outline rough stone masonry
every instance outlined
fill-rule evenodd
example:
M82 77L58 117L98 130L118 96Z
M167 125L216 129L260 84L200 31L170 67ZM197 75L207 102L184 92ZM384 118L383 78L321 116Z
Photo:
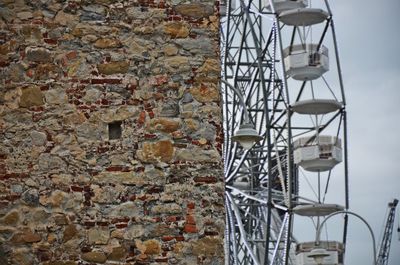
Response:
M224 208L221 150L222 136L220 97L218 86L220 72L217 3L213 0L73 0L0 0L0 139L0 264L35 265L122 264L223 264Z

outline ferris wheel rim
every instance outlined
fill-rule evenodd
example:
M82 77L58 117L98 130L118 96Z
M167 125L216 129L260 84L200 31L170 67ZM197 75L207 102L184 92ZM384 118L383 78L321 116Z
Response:
M266 204L267 215L263 221L267 224L273 225L272 214L272 209L289 213L288 232L292 224L295 202L302 197L297 194L298 185L293 178L288 178L288 174L292 174L292 147L293 139L302 135L318 135L337 126L335 133L343 137L346 186L344 209L348 209L347 129L344 91L336 40L334 29L330 32L334 37L334 48L339 75L340 91L337 95L332 92L333 99L316 97L308 100L301 97L303 93L299 93L296 100L291 102L290 96L292 92L288 90L286 69L282 44L281 30L289 27L280 26L279 16L273 12L267 12L263 9L257 10L257 5L250 5L248 1L240 0L241 5L230 13L228 1L227 15L228 21L224 40L222 44L223 58L222 83L224 114L232 116L224 122L225 137L229 138L224 143L225 175L226 191L232 199L228 202L240 206L243 213L251 211L251 207L242 206L251 200L255 201L261 205L253 205L253 209L258 215L258 208ZM239 143L232 142L232 137L246 119L247 115L264 139L250 150L243 150ZM290 233L284 247L279 251L280 255L278 264L293 264L290 260L294 250ZM319 13L324 15L325 29L319 41L315 45L318 51L322 46L328 28L333 27L332 14L326 0L327 10ZM314 126L304 126L292 125L290 121L298 119L300 114L309 114ZM262 23L263 18L273 24L276 31L271 30L263 36L254 37ZM265 244L274 244L268 228L254 227L253 233L266 233ZM317 113L307 113L304 109L311 103L323 105ZM224 83L229 83L242 93L244 104L239 103L240 99ZM257 243L250 243L256 251L254 255L259 255L262 249L257 250ZM250 181L243 178L246 173L257 178ZM271 254L266 246L264 261L269 259ZM245 42L244 38L252 38L254 47ZM331 91L336 88L331 89L328 82L323 75L322 79ZM329 177L325 187L327 191L332 170L329 170ZM239 34L240 41L235 45L235 34ZM252 218L253 214L244 214L241 218ZM313 85L313 81L305 81L302 86L309 84ZM318 119L313 120L314 115L324 115ZM315 204L321 203L321 198L316 198ZM257 43L262 43L267 46L257 47ZM343 235L343 242L346 242L346 231ZM347 219L343 225L347 232ZM279 179L280 183L275 183L272 179ZM277 187L283 191L276 194ZM240 22L244 27L238 30ZM302 132L292 134L292 130ZM305 201L314 201L305 197ZM281 246L275 243L275 249ZM301 113L301 106L306 113ZM267 167L267 172L261 172ZM230 259L237 260L237 256ZM297 163L294 167L300 167ZM262 88L258 89L257 84Z

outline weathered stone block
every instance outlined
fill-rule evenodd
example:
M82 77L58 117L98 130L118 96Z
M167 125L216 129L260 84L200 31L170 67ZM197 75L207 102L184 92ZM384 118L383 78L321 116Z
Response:
M8 242L11 238L12 240L13 235L17 232L16 229L9 226L0 226L0 237L3 243L6 239ZM0 245L1 247L1 243Z
M221 161L220 158L221 160L220 154L215 150L204 150L198 147L194 147L190 149L177 149L176 151L176 155L175 159L177 160L199 162L204 162L217 163Z
M14 82L21 82L25 80L26 80L25 71L26 70L24 66L25 65L23 65L19 63L11 63L8 69L8 71L6 71L5 75L7 78L8 79Z
M178 52L178 48L174 45L169 44L171 45L166 45L163 49L164 54L168 56L172 56L177 54Z
M0 219L0 223L4 225L16 226L18 223L20 219L20 217L18 211L11 211L13 212L9 212L7 215Z
M201 38L194 39L190 38L180 39L176 39L174 42L179 45L183 49L190 52L190 53L195 54L198 56L200 55L208 57L214 57L215 55L215 50L219 47L208 38L201 37Z
M161 8L154 8L144 9L140 6L132 6L134 7L130 7L126 8L126 15L131 19L143 20L144 21L151 18L152 20L157 21L163 20L168 17L167 16L165 9Z
M107 244L108 241L110 237L110 230L109 232L108 228L93 228L88 231L88 240L89 244L94 244L103 245Z
M78 126L76 132L77 137L78 135L78 141L82 142L93 141L101 141L106 139L107 137L106 123L99 123L85 122Z
M211 118L214 120L220 120L222 116L221 109L219 106L215 105L206 105L199 107L196 111L196 115L201 118L213 117Z
M32 252L27 248L15 248L17 249L13 249L12 253L10 255L12 264L25 265L33 265L34 263L34 258Z
M67 193L59 190L55 190L49 195L51 196L41 196L40 198L40 202L42 205L56 207L60 207L64 206L64 202L65 203L71 199L71 196Z
M61 118L64 125L67 126L72 126L79 125L83 123L87 120L85 116L82 112L76 112L65 115Z
M219 77L221 72L221 65L220 61L212 58L207 58L203 64L197 71L198 74L203 75L214 75Z
M148 226L149 228L149 232L148 236L151 238L167 236L173 236L178 234L177 230L168 226L169 225L163 224L159 224L152 226Z
M200 124L197 120L190 118L184 120L185 128L188 132L195 132L200 128Z
M145 35L154 33L154 29L155 30L153 26L142 25L144 26L139 26L134 28L134 30L133 30L135 34L140 34Z
M184 38L188 37L189 33L190 33L189 26L187 23L183 22L178 22L172 21L174 22L168 22L168 23L164 25L164 32L171 36L173 38Z
M100 64L97 66L99 73L107 75L115 74L120 73L122 74L127 72L129 68L129 62L125 61L122 61L118 62L112 62L105 64Z
M179 112L179 103L173 100L168 100L168 101L163 103L161 107L160 116L165 117L174 117L178 116Z
M143 242L139 240L135 240L135 244L138 249L143 253L141 254L150 255L155 255L160 254L161 250L161 245L159 241L157 240L151 239Z
M165 59L165 65L173 71L176 72L182 72L191 70L189 62L189 58L184 56L172 56L174 57L169 57Z
M120 261L124 259L125 258L127 254L127 250L123 247L122 246L120 247L114 247L108 257L108 260L116 261Z
M214 140L216 136L216 132L215 127L207 123L203 125L199 129L190 134L193 139L213 141L215 141Z
M108 108L93 114L92 117L91 121L96 121L98 122L99 120L106 123L109 123L117 121L121 121L134 117L138 115L138 111L137 107L133 106L121 106L117 107L110 107Z
M24 222L25 222L32 225L37 225L39 226L45 224L49 221L49 217L51 216L51 213L48 213L45 209L44 207L37 207L32 209L30 209L29 213L24 216L25 218Z
M65 90L60 87L58 88L49 90L44 93L46 103L48 104L55 105L59 105L66 104L68 101L68 97L65 91Z
M40 169L45 171L54 169L61 170L65 169L67 166L64 160L57 156L46 153L43 153L39 156L38 163Z
M10 41L3 43L5 44L0 45L0 54L3 55L7 55L7 54L16 50L17 47L18 49L19 43L15 40L10 40Z
M19 12L17 13L17 17L23 20L25 20L33 18L33 16L32 12L24 11L23 12Z
M91 67L86 62L83 58L80 58L68 64L66 68L68 77L82 77L86 76L90 74Z
M29 189L22 193L21 198L22 202L27 205L32 206L37 206L39 203L39 194L37 189Z
M143 60L147 57L145 55L151 51L155 46L154 42L153 42L149 40L142 39L135 37L128 37L130 38L123 39L121 40L122 44L126 47L129 52L129 58L139 61Z
M110 35L114 30L114 33L118 32L117 28L106 25L98 25L91 23L78 23L74 28L72 32L71 32L74 36L79 37L84 37L88 35L94 35L97 39L96 35L99 35L100 38L104 36L106 36ZM106 38L106 42L108 42L109 38Z
M148 255L155 255L160 254L161 250L161 245L159 241L152 239L148 240L147 240L143 243L146 248L145 252L144 253Z
M78 232L77 226L73 224L69 224L71 225L66 226L63 233L63 242L66 242L70 240L76 236Z
M152 119L147 122L146 125L146 129L150 132L157 132L157 131L169 133L173 132L179 129L180 125L180 121L177 119L157 118L156 119Z
M44 48L37 48L27 47L25 51L27 60L34 62L43 63L47 63L52 61L53 60L51 52L48 49Z
M27 42L32 44L35 45L37 44L37 41L40 41L42 37L42 35L39 27L35 25L23 25L20 30L20 33L26 38Z
M182 213L182 207L179 205L175 203L166 203L159 205L155 205L151 210L152 213L155 214L177 214Z
M0 243L0 264L8 265L9 263L8 256L8 252L6 255L6 252L3 247L3 243Z
M61 25L66 26L71 26L71 27L77 24L78 22L78 17L72 14L66 13L61 10L61 11L58 12L54 19L54 22Z
M174 7L177 13L181 14L181 15L190 17L195 18L200 18L207 17L213 14L214 13L214 9L212 5L208 5L200 3L190 3L186 4L181 4Z
M131 172L103 172L93 177L93 179L95 183L106 184L117 184L138 185L142 185L147 183L149 182L145 180L142 175L137 173Z
M121 43L119 40L115 39L106 38L102 38L95 41L97 42L94 43L94 47L102 49L115 48L121 47Z
M91 200L96 203L106 204L117 201L119 196L121 192L123 192L122 186L117 184L124 184L121 182L114 182L118 185L113 187L110 186L100 187L96 185L91 185L92 191L93 189L94 196Z
M32 140L32 144L38 146L42 146L46 143L47 139L47 135L45 133L36 131L32 131L30 134L31 140Z
M44 263L44 265L77 265L77 262L71 261L52 261Z
M68 224L68 220L65 214L59 214L55 216L54 217L54 221L56 225L66 225Z
M84 261L98 263L105 263L107 259L106 255L104 253L100 252L87 252L82 254L81 257Z
M199 256L219 256L221 252L222 253L224 252L222 239L218 237L208 237L208 236L203 238L196 241L196 242L192 243L193 250L193 254Z
M41 241L42 238L40 234L33 232L31 229L27 228L22 228L19 233L14 234L10 241L14 243L33 243Z
M145 162L158 162L156 161L168 162L172 160L174 153L174 148L171 141L167 140L160 140L162 141L154 142L144 142L141 150L137 151L138 158Z
M136 238L140 238L141 236L145 235L145 227L142 225L130 225L126 230L123 237L128 240L132 240Z
M109 214L110 217L134 217L139 215L140 211L139 207L133 202L125 202L127 203L123 203L113 208L111 212Z
M27 108L35 106L40 106L44 104L44 98L42 93L39 87L37 86L31 86L22 89L22 94L20 98L20 104L19 102L20 107Z
M97 101L100 100L103 94L103 92L98 89L94 88L91 88L85 91L85 96L83 98L84 101L88 103L92 103Z
M93 4L91 5L83 6L83 11L81 17L80 16L81 21L98 21L105 20L106 14L107 16L107 11L106 7L102 5Z
M220 99L220 94L216 84L210 83L203 83L189 90L194 98L198 101L203 103L212 102L218 102Z

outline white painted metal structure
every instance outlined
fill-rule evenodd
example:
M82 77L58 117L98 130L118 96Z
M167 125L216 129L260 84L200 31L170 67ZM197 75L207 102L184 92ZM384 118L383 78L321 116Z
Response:
M343 244L333 241L321 241L319 247L326 251L326 256L320 265L343 265L343 257L344 251ZM315 261L309 256L312 251L315 247L315 242L305 242L297 245L296 252L296 258L297 256L296 264L301 265L316 265Z
M316 249L308 246L312 243L299 243L295 237L305 231L299 227L310 219L316 225L306 232L309 241L315 240L315 235L321 221L326 215L348 209L348 192L347 151L345 99L332 15L328 1L286 0L228 0L221 4L221 41L222 77L221 90L223 102L224 128L224 145L226 222L225 249L227 265L296 264L310 264L310 258L322 247L332 254L322 264L342 264L339 259L343 259L347 230L347 216L344 215L340 227L341 238L322 239ZM261 140L244 148L236 141L238 129L241 137L244 127L254 136L262 135ZM331 186L342 186L343 193L330 193ZM328 249L330 245L340 246L336 250ZM315 1L320 6L313 6Z

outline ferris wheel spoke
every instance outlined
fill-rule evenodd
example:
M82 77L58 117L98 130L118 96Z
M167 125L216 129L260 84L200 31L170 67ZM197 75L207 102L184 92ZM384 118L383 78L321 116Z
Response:
M242 251L246 251L251 257L254 264L257 265L261 265L253 252L253 248L252 247L248 241L248 238L244 237L247 234L243 224L242 221L239 210L229 193L226 193L226 198L229 200L231 209L233 210L233 213L235 217L236 222L235 223L240 232L241 237L240 240L244 247L243 249L242 247Z

